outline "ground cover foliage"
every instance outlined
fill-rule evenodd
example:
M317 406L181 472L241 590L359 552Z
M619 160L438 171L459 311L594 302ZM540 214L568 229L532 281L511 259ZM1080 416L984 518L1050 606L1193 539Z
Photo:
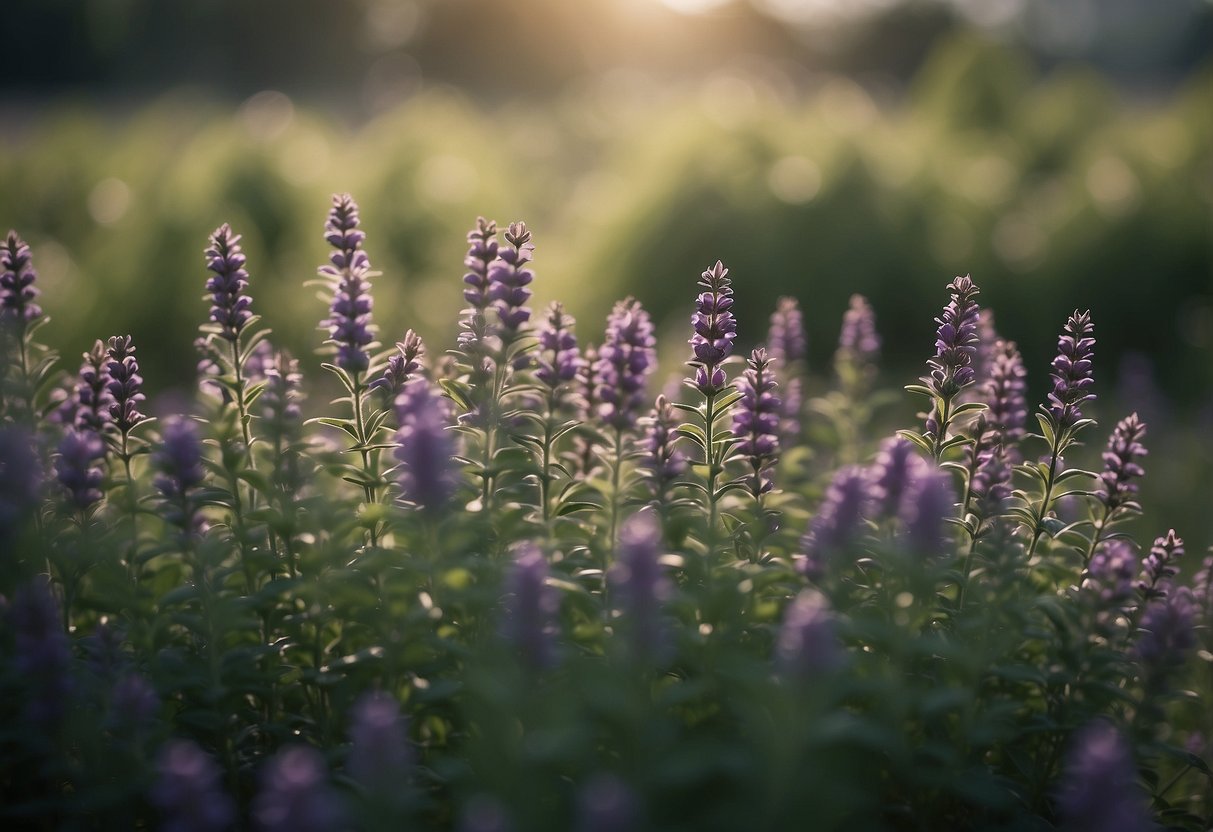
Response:
M343 393L332 402L305 399L317 385L278 347L254 298L257 279L231 226L216 228L195 268L200 292L196 394L169 413L148 417L138 343L125 334L97 341L77 370L41 344L36 255L15 231L0 246L4 363L0 464L0 653L0 794L9 828L318 829L975 829L1202 829L1209 826L1213 560L1188 553L1174 529L1133 540L1124 524L1142 514L1136 484L1149 471L1147 426L1135 413L1103 426L1083 416L1099 389L1093 316L1078 309L1062 322L1051 366L1026 369L1014 342L1001 338L971 276L939 283L934 352L904 393L875 389L881 339L871 306L858 294L845 307L830 377L806 374L804 322L796 299L780 299L765 333L740 332L734 306L748 303L720 260L685 278L687 377L657 395L654 327L640 297L618 301L603 328L576 323L560 304L531 310L535 240L526 224L478 220L467 237L462 311L445 344L428 347L410 330L389 348L373 323L376 273L354 199L335 195L324 230L329 256L314 282L325 301L323 366ZM876 415L901 395L920 397L920 421L882 437ZM1027 372L1048 376L1049 397L1035 408L1025 398Z

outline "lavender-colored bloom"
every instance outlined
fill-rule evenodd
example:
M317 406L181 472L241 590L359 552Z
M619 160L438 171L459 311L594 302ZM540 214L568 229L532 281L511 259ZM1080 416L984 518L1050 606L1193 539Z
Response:
M370 359L367 351L373 340L371 318L373 302L370 292L370 265L368 257L361 247L365 234L359 228L358 206L349 194L334 195L325 231L326 240L333 246L329 264L320 267L319 273L334 285L329 317L321 322L321 327L327 328L330 340L337 345L336 365L352 374L357 374L367 369Z
M145 677L137 673L128 673L118 679L112 689L110 697L110 724L118 731L125 734L137 734L147 728L154 722L160 707L160 700L155 690Z
M1088 577L1084 587L1093 594L1100 606L1105 607L1122 606L1133 594L1134 580L1138 570L1138 559L1131 544L1123 539L1116 538L1104 541L1092 557L1088 570Z
M695 370L692 382L705 396L719 392L725 387L725 374L721 365L731 353L736 336L737 322L731 310L734 300L727 268L718 260L711 268L703 272L698 283L703 290L697 297L696 310L691 319L694 333L689 342L692 346L693 358L689 363Z
M0 247L0 325L16 325L18 332L41 316L43 311L35 301L40 292L35 283L38 273L32 268L30 247L14 230L10 230L4 242Z
M35 507L41 487L42 474L35 451L34 436L24 427L11 425L0 427L0 542L5 542L16 533L27 514Z
M565 312L562 304L553 301L537 333L539 350L534 358L536 378L554 393L564 385L575 380L581 365L581 358L573 328L575 324L574 318Z
M1008 448L1009 456L1014 458L1016 454L1015 447L1026 434L1027 409L1026 398L1026 374L1020 354L1015 343L1011 341L1000 340L996 343L987 368L987 380L983 386L981 400L988 406L985 415L990 430L995 432L990 444L1002 444Z
M430 512L435 512L447 506L457 486L457 473L453 466L453 457L456 451L452 436L446 429L452 420L448 400L435 393L430 382L423 378L417 378L405 385L395 403L399 427L396 434L395 457L400 463L397 475L403 498Z
M976 377L972 365L977 352L979 308L975 299L979 290L968 275L955 278L949 286L951 298L941 315L935 319L938 326L935 340L936 354L927 361L930 372L920 380L942 401L950 401L963 389L974 382ZM942 403L936 401L927 419L925 434L941 441L948 425L940 425Z
M1146 602L1156 598L1164 597L1169 583L1178 573L1178 562L1185 552L1183 540L1177 536L1175 530L1171 528L1165 536L1156 538L1150 551L1143 562L1142 575L1137 585Z
M636 299L628 298L617 303L608 318L604 342L598 349L593 371L598 379L594 397L598 404L598 416L604 423L621 431L631 429L635 424L645 403L644 391L647 379L656 367L655 338L651 318Z
M1195 646L1196 601L1190 587L1163 585L1156 598L1147 603L1140 624L1141 631L1133 653L1149 670L1156 671L1182 665L1185 660L1185 654Z
M354 706L350 733L351 747L346 763L347 770L351 777L370 792L381 795L398 794L406 782L413 763L413 755L407 738L407 724L395 699L384 693L376 691L362 696Z
M654 498L660 498L672 483L679 479L687 470L687 458L675 440L674 431L678 424L677 415L673 407L663 394L656 398L654 409L646 421L645 432L640 444L642 455L640 463L649 476Z
M153 454L153 466L158 472L153 483L164 499L164 516L167 521L187 532L194 530L196 506L193 492L205 479L205 470L202 463L202 446L193 421L182 417L166 419L162 432L162 441Z
M534 278L534 272L525 266L531 261L534 247L530 242L532 236L524 222L510 223L504 236L510 246L498 251L497 260L492 263L488 271L488 287L487 296L496 310L501 326L501 336L505 345L514 340L531 317L531 309L525 305L533 293L529 286Z
M105 446L99 436L92 431L69 428L60 441L54 465L58 482L67 493L72 509L85 513L102 498L101 486L104 476L100 467L95 464L105 456Z
M1002 516L1012 492L1012 469L1006 447L1000 444L992 447L985 447L976 453L975 465L971 472L969 485L970 497L969 509L980 521Z
M928 465L923 473L912 480L902 504L899 517L903 532L901 542L909 552L924 555L936 555L944 551L948 543L946 518L953 515L955 499L949 475L944 471Z
M749 464L751 471L748 481L750 492L756 498L774 488L770 472L779 455L780 398L775 393L776 384L771 360L765 349L754 349L748 361L746 370L736 385L742 396L734 410L731 434L739 440L735 449Z
M301 427L302 377L298 368L298 362L284 350L273 352L260 369L265 385L257 402L260 408L266 435L271 442L282 444L292 441L298 437Z
M33 725L45 730L57 724L66 712L72 685L71 671L72 659L68 637L64 632L61 611L48 580L41 576L15 590L8 612L9 622L14 641L14 655L12 663L15 678L21 679L27 690L24 700L25 716Z
M464 276L463 281L466 286L463 293L466 301L472 309L485 310L491 301L488 295L489 285L489 267L497 258L499 245L496 238L498 228L494 222L478 216L475 227L466 235L469 248L464 262L469 271Z
M248 273L244 267L246 259L239 244L241 236L234 233L229 225L224 223L212 235L205 253L208 270L214 274L207 282L206 288L211 294L210 320L220 326L220 337L229 341L236 341L252 316L250 309L252 299L247 295Z
M993 312L988 309L983 309L978 312L977 327L978 341L971 365L973 369L976 385L983 386L990 380L992 366L998 354L998 346L1004 341L999 335L995 326Z
M302 745L292 745L284 748L266 763L263 771L261 788L252 805L252 816L260 832L330 832L341 827L344 817L340 799L328 781L328 773L323 756L316 749Z
M1106 450L1102 454L1104 466L1095 495L1098 501L1103 504L1109 515L1123 509L1139 509L1135 501L1138 485L1134 480L1144 475L1144 470L1138 462L1148 452L1140 441L1146 434L1146 426L1135 412L1117 423L1109 439Z
M421 337L410 328L405 334L404 339L396 344L397 352L390 357L382 375L370 384L370 388L383 392L393 402L408 382L423 370L421 360L425 353L425 348Z
M150 794L151 802L159 808L162 814L161 832L221 832L230 828L236 819L235 804L222 789L222 771L211 756L190 740L176 739L168 742L161 750L156 763L156 780Z
M621 611L620 626L625 629L628 643L633 655L659 663L664 660L670 647L669 636L663 617L663 605L671 594L672 586L660 563L661 528L652 511L644 510L632 516L624 523L619 536L618 558L610 573L613 596Z
M110 423L110 409L113 399L108 387L109 379L107 368L108 354L105 344L97 339L91 350L83 354L83 360L72 394L67 403L71 410L71 416L65 421L79 430L87 430L100 435L106 430Z
M1067 832L1144 832L1155 829L1148 812L1144 794L1138 785L1136 771L1129 746L1116 728L1102 719L1089 725L1074 736L1065 766L1061 790L1056 798Z
M615 775L603 773L591 777L579 791L577 799L576 821L574 827L575 832L630 832L642 826L642 813L638 796L626 783Z
M850 299L848 308L843 317L838 346L834 358L835 369L846 387L853 390L860 383L874 375L881 345L881 340L876 330L874 311L863 295L854 294Z
M899 515L904 501L912 483L928 469L928 465L917 453L912 443L900 437L891 437L883 442L873 464L871 475L871 492L874 499L873 514L877 517L895 517Z
M503 638L516 649L527 666L536 669L548 668L556 663L556 616L559 611L560 599L555 589L547 584L549 571L547 561L541 549L533 543L526 542L519 547L505 580L506 595L504 616L501 628Z
M786 379L782 386L783 393L782 400L779 410L780 420L779 434L781 445L791 448L797 444L801 433L801 417L805 400L804 389L804 379L798 376L787 377L786 369L782 374Z
M809 680L836 669L844 662L844 654L836 632L835 620L826 597L813 589L805 589L787 607L776 643L775 654L778 666L782 673L793 678Z
M106 368L109 378L107 389L112 399L109 409L110 418L118 432L124 436L148 417L139 411L138 406L146 398L142 392L143 381L135 355L136 349L130 335L111 337L108 342L108 361Z
M1082 419L1081 405L1095 397L1088 389L1093 385L1092 364L1095 342L1090 312L1080 312L1076 310L1069 318L1058 341L1058 353L1052 363L1053 390L1049 394L1048 412L1059 434L1067 431Z
M870 511L873 489L867 472L859 466L845 466L837 471L827 489L824 499L801 541L803 559L799 565L801 572L812 578L820 577L831 559L855 545L861 537L864 519Z
M795 297L780 297L777 302L776 310L771 314L767 343L769 353L782 367L790 367L805 360L807 353L807 338L802 313Z

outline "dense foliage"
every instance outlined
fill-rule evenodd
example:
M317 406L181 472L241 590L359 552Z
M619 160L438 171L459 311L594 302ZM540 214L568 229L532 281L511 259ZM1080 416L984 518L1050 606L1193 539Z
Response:
M687 285L687 379L654 399L650 384L657 361L653 324L640 299L617 302L600 337L588 338L559 303L532 314L532 230L480 219L468 235L463 310L443 355L409 331L393 349L379 348L372 296L378 284L354 199L336 196L324 231L330 258L319 270L327 363L343 394L331 403L309 402L297 362L266 337L240 235L223 224L205 247L207 322L200 327L197 395L170 414L148 417L138 344L128 335L97 342L70 378L36 336L45 321L30 247L13 231L0 247L0 310L5 356L0 444L0 590L3 594L0 790L6 826L298 830L417 828L614 830L648 828L1097 829L1206 828L1212 815L1210 767L1213 556L1188 587L1176 581L1185 546L1173 530L1140 542L1125 534L1144 472L1146 425L1133 413L1109 431L1100 471L1068 462L1101 431L1084 412L1096 394L1092 315L1075 310L1058 338L1047 400L1029 422L1024 366L1015 344L999 337L971 277L952 280L922 380L906 389L924 399L923 423L882 440L870 427L887 394L872 389L881 343L870 304L856 295L845 314L831 381L806 375L803 318L794 299L780 300L764 342L740 363L737 308L748 302L719 260Z

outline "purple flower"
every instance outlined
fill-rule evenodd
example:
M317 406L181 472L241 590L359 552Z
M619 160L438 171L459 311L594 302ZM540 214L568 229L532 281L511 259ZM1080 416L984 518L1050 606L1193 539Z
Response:
M835 620L826 597L813 589L805 589L787 607L776 643L775 654L778 666L784 675L803 680L809 680L836 669L844 662L844 654L836 632Z
M776 309L771 315L767 343L769 354L783 367L790 367L805 360L807 353L807 339L802 314L796 298L784 296L778 299Z
M403 498L431 513L446 507L454 494L457 484L457 470L452 466L456 448L451 434L446 429L452 420L448 400L435 393L429 380L419 377L406 384L395 403L399 427L396 433L395 457L400 463L397 475Z
M876 330L874 313L866 298L855 293L850 299L848 310L844 313L838 345L834 358L835 369L846 390L855 392L874 375L881 345L881 340Z
M130 335L111 337L108 342L108 361L106 368L109 378L107 389L112 399L109 409L111 419L116 429L124 438L136 426L148 418L138 410L138 405L146 399L142 391L143 382L135 354L136 350Z
M1084 588L1093 593L1099 605L1106 608L1122 606L1132 596L1134 581L1138 568L1138 559L1131 544L1120 537L1104 541L1091 559Z
M130 735L142 732L154 722L160 707L160 701L155 690L144 676L131 672L120 677L113 687L110 696L110 723L118 732Z
M108 388L109 378L107 369L108 353L102 341L96 340L91 350L83 354L83 360L72 395L68 401L71 415L66 421L78 430L88 430L101 436L110 424L110 405L114 402Z
M1185 552L1183 540L1176 535L1175 530L1171 528L1165 536L1156 538L1150 551L1143 563L1142 576L1137 585L1145 601L1165 596L1167 586L1170 580L1178 574L1178 562Z
M1129 747L1117 729L1107 721L1098 720L1074 735L1064 770L1061 790L1057 798L1064 829L1070 832L1144 832L1155 829L1146 807L1145 796L1138 785L1136 771Z
M283 748L264 765L260 790L252 803L252 816L260 832L329 832L342 826L344 814L338 795L328 782L328 772L322 755L316 749L303 745L291 745Z
M1050 403L1047 409L1058 434L1066 433L1082 419L1081 404L1096 398L1088 389L1093 385L1092 364L1095 342L1090 313L1075 311L1069 318L1058 341L1058 353L1052 363L1053 390L1048 397Z
M636 657L658 663L664 660L671 646L663 614L663 607L673 588L660 563L660 525L651 511L643 510L627 519L620 532L617 560L610 573L613 596L621 612L618 626L624 630L631 652Z
M234 233L229 225L224 223L212 235L205 253L208 270L214 274L207 282L206 288L211 294L210 320L220 327L220 337L229 341L236 341L251 317L251 298L246 294L249 274L244 268L246 259L239 244L241 236Z
M979 290L968 275L955 278L949 286L951 298L941 315L935 319L938 326L935 340L936 354L927 361L930 372L920 380L937 396L927 420L925 435L935 437L937 449L949 425L940 423L947 410L947 404L964 388L973 383L976 377L972 365L977 353L979 309L976 300Z
M539 351L535 356L535 377L552 391L553 398L560 387L576 379L581 365L581 358L573 330L575 319L564 312L563 304L554 301L550 306L537 334Z
M37 274L31 264L31 248L14 230L10 230L0 250L0 325L14 325L19 332L42 315L42 310L35 300L40 293L35 284Z
M642 815L640 802L636 794L624 781L612 774L599 773L591 777L579 791L577 799L576 820L573 829L577 832L630 832L642 827Z
M751 472L748 478L748 489L756 499L773 488L771 470L777 460L779 451L780 399L775 392L776 385L771 360L764 349L754 349L748 361L746 370L736 385L742 396L733 415L732 434L738 441L735 449L749 464Z
M220 832L231 828L236 819L235 805L222 788L222 772L211 756L189 740L175 739L168 742L161 750L156 763L156 780L150 794L151 802L159 808L162 814L161 832Z
M1012 492L1012 469L1006 447L1000 444L976 450L976 459L971 461L972 466L969 483L970 501L968 508L980 520L992 519L1003 514ZM973 446L965 452L973 454Z
M685 455L675 440L674 430L678 424L677 415L673 407L663 394L656 398L654 409L646 421L644 435L640 443L642 456L640 464L647 473L652 487L652 496L656 499L662 499L670 485L681 477L688 467Z
M598 349L592 344L586 344L583 349L575 384L577 395L574 399L579 420L587 425L597 422L601 403L598 398L601 381L598 374ZM585 429L576 431L574 439L574 457L582 474L587 474L596 466L597 458L595 453L596 441L594 432Z
M1117 423L1109 439L1106 450L1102 454L1104 465L1095 494L1098 501L1103 504L1109 516L1121 509L1139 510L1134 498L1139 488L1134 480L1144 475L1144 470L1138 461L1148 453L1140 441L1146 434L1146 426L1134 412Z
M72 659L69 641L64 631L61 610L47 579L43 575L18 588L13 596L8 610L9 626L13 635L14 652L12 662L13 677L21 680L27 692L24 698L25 718L40 730L47 730L58 723L67 710L72 686L71 670Z
M1026 434L1027 409L1026 398L1026 374L1021 357L1015 343L1010 341L1000 340L995 346L987 368L987 380L983 387L981 400L988 406L985 415L989 428L995 435L990 439L991 444L1002 444L1008 448L1009 456L1013 458L1017 455L1013 449Z
M104 477L103 470L95 464L105 456L105 447L100 437L92 431L69 428L62 437L54 464L58 482L67 493L72 508L77 511L86 512L102 499L101 487Z
M0 541L5 543L16 535L26 516L36 505L41 488L42 474L35 451L34 436L25 427L14 425L0 427Z
M301 426L302 378L298 368L298 362L284 351L275 351L265 362L261 370L265 385L258 400L267 438L278 446L295 440L299 435Z
M488 307L490 300L488 296L489 284L489 267L497 258L499 245L496 239L497 229L496 223L479 216L475 227L466 235L469 248L464 262L469 271L462 279L467 286L464 290L464 298L472 309L483 310Z
M711 268L703 272L698 282L703 291L697 297L696 310L691 319L694 333L689 342L692 346L693 358L688 364L696 370L692 382L705 396L719 392L725 387L725 374L721 365L731 353L736 336L737 322L731 310L734 300L727 268L718 260Z
M421 360L425 353L424 345L420 336L410 329L405 332L404 339L396 344L397 352L390 357L382 375L370 383L370 388L381 391L388 397L389 401L394 401L409 380L417 376L422 370Z
M1174 587L1168 584L1163 586L1154 599L1146 604L1140 623L1140 633L1133 653L1149 670L1154 671L1181 666L1185 660L1185 654L1195 646L1196 601L1191 589L1185 586Z
M902 505L913 482L928 469L927 463L917 454L912 443L900 437L891 437L883 442L874 462L871 474L871 491L874 503L873 514L878 517L894 517L900 514Z
M820 578L830 560L854 546L862 535L864 520L870 510L873 489L867 472L859 466L845 466L836 472L817 511L800 543L803 557L799 564L800 571L813 579Z
M505 580L506 594L505 611L501 629L503 638L516 649L527 666L534 669L548 668L556 664L556 616L559 612L560 598L555 589L547 584L549 571L547 561L541 549L532 542L524 542L518 549Z
M334 249L330 255L330 263L320 267L319 273L334 285L329 317L319 324L328 330L329 338L337 347L336 365L354 375L367 369L370 361L368 350L373 341L371 318L373 302L370 292L370 265L368 257L360 247L366 235L358 228L359 218L357 205L349 194L335 195L326 225L325 238Z
M647 379L656 367L655 339L651 319L639 302L631 297L617 303L608 318L604 342L598 349L593 371L598 380L594 395L597 405L599 418L606 424L621 431L634 427L645 402L644 391Z
M384 693L376 691L364 695L355 703L350 731L351 746L346 765L349 775L370 792L381 795L398 794L406 784L413 761L413 755L408 743L406 722L395 699Z
M532 294L529 284L534 280L534 273L525 266L532 258L531 233L523 222L510 223L504 237L511 246L498 251L497 260L489 266L487 296L496 310L500 322L503 346L512 342L531 318L531 310L526 305Z
M194 422L183 417L177 417L166 420L162 432L162 441L153 454L152 463L158 474L153 483L164 499L164 516L167 521L187 532L194 530L197 508L194 491L203 482L205 475L202 459L202 447Z
M907 493L902 502L899 516L903 532L901 542L909 552L922 555L938 555L946 549L948 542L946 518L953 515L955 500L950 477L947 472L928 465L920 474L911 480Z

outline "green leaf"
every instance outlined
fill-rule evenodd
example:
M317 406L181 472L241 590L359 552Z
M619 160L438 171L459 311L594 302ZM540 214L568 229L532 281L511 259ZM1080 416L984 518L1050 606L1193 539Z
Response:
M603 509L602 505L593 502L585 501L568 501L560 504L556 511L556 516L565 516L579 512L586 511L598 511Z

